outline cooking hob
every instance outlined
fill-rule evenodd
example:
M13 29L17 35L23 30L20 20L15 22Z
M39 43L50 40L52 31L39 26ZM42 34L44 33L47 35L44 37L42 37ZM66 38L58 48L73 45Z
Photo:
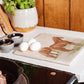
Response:
M15 62L22 67L23 67L24 71L24 72L28 78L30 83L31 84L76 84L78 80L77 79L75 75L76 74L74 74L67 72L56 70L45 67L38 66L25 63L21 62Z

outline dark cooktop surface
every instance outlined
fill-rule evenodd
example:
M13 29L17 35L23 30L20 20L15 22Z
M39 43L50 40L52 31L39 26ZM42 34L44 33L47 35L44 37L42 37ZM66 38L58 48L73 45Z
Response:
M77 79L74 74L62 71L52 69L38 66L28 64L20 62L15 62L18 64L22 67L23 67L24 71L24 72L27 76L29 78L30 84L74 84L78 81L75 79Z

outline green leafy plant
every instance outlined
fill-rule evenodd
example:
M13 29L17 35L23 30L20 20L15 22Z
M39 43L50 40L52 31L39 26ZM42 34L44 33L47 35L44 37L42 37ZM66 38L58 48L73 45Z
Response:
M84 46L84 41L82 44L81 42L79 46L74 46L73 51L72 51L69 53L70 55L78 51Z
M35 7L35 0L3 0L4 4L4 8L10 13L11 11L15 16L15 9L27 9Z

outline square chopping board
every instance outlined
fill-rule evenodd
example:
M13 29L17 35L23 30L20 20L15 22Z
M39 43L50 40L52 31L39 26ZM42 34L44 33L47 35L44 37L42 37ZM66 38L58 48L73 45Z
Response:
M38 34L34 39L35 39L41 43L42 47L43 48L47 47L48 48L54 44L55 44L55 49L58 53L55 57L51 57L47 56L43 53L41 53L37 51L33 51L27 50L26 52L22 52L18 49L13 53L19 56L24 56L29 58L41 60L50 62L55 63L66 65L71 65L76 58L78 57L81 52L83 52L84 48L84 39L74 38L65 36L61 36L52 34L44 33L40 33L42 34ZM55 40L52 39L55 37Z

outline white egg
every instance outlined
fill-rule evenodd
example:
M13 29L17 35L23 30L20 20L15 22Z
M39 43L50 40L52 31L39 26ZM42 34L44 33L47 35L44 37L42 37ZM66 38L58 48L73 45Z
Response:
M27 42L22 42L19 47L20 47L20 50L24 52L25 50L26 52L29 46Z
M41 43L39 42L35 42L30 45L30 49L33 51L39 51L41 48Z
M36 42L36 39L33 39L33 38L29 40L28 44L30 45L35 42Z

